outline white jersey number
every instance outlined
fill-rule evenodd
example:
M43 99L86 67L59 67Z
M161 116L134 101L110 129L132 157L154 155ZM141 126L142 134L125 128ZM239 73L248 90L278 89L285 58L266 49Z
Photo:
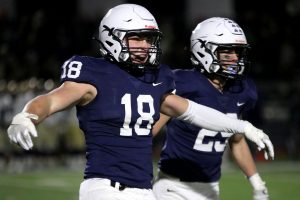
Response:
M63 66L62 65L63 71L61 77L62 79L66 77L75 79L78 78L81 72L82 64L82 62L78 61L66 61Z
M209 130L205 129L201 129L198 134L196 140L194 144L193 149L200 151L207 152L211 152L214 150L217 152L223 152L225 149L227 143L227 139L226 139L225 143L221 143L221 141L210 141L206 143L203 143L205 137L207 136L211 137L215 137L219 132ZM233 133L222 132L221 131L221 135L223 138L229 138L232 134ZM233 118L237 118L237 115L233 113L226 114Z
M151 128L151 127L154 122L153 116L155 112L153 102L154 102L152 96L148 95L139 95L137 98L137 112L138 112L140 116L137 120L134 126L134 129L137 135L141 135L141 136L150 134ZM122 98L121 102L125 107L125 114L123 126L120 130L120 135L123 136L132 136L132 128L130 128L129 124L131 123L132 113L131 98L131 94L126 93ZM144 104L148 104L150 109L148 113L143 111ZM143 121L148 121L146 128L142 128L140 127Z

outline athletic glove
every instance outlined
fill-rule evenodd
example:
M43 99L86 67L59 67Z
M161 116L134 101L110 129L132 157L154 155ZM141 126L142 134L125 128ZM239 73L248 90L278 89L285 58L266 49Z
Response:
M260 190L253 190L253 200L268 200L269 198L269 196L267 188L265 187L264 189Z
M267 161L269 157L273 160L274 160L274 149L273 145L268 136L262 130L258 129L255 127L250 123L246 121L246 125L244 129L244 133L246 137L247 138L258 146L258 150L260 151L260 150L264 149L264 156Z
M265 185L265 181L264 183L258 173L257 173L248 178L248 179L251 184L253 188L253 200L268 200L269 198L269 196L267 188Z
M37 132L35 126L31 120L31 119L38 120L38 116L37 115L25 112L21 112L14 116L14 117L10 126L9 126L7 131L9 139L15 143L16 143L22 147L23 149L28 150L32 148L33 146L31 135L34 137L37 137Z

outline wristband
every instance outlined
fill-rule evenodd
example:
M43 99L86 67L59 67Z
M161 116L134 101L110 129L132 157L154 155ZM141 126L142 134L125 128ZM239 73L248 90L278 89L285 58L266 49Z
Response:
M258 173L255 173L255 174L249 177L248 178L249 181L252 186L255 190L261 190L265 188L265 182L263 181Z

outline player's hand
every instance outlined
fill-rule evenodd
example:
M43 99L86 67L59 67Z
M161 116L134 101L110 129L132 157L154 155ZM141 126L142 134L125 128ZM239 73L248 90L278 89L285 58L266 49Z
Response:
M253 142L257 145L259 150L264 150L264 156L267 161L269 157L273 160L274 160L274 148L272 143L270 140L268 135L267 135L261 130L253 126L251 123L247 122L244 131L246 138Z
M268 200L269 198L269 196L267 188L264 181L263 181L258 173L256 173L254 174L248 178L249 181L253 189L253 200Z
M253 190L253 200L268 200L269 198L269 196L267 188L265 187L264 189L258 190Z
M32 114L25 112L21 112L14 116L14 117L10 126L9 126L7 131L9 139L15 143L19 144L23 149L28 150L32 148L33 146L31 135L35 137L37 137L37 132L35 126L31 120L31 119L38 120L38 116L34 114Z

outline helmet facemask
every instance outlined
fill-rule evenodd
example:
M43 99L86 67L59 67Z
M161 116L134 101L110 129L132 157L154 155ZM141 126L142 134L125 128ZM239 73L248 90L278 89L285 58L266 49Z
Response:
M125 70L136 75L141 75L148 71L157 70L159 66L160 61L162 52L160 45L162 36L162 34L159 30L155 29L150 29L128 30L116 30L118 29L111 30L107 27L105 27L104 31L107 31L107 37L110 39L105 40L105 43L100 41L100 51L103 56L107 58L111 61L119 63ZM130 36L135 36L143 38L147 38L147 42L152 45L146 49L147 55L147 60L142 63L137 63L132 59L133 55L139 52L141 48L137 47L129 47L128 40ZM109 51L107 47L114 50Z
M218 44L219 45L214 44L212 44L217 46L217 47L212 54L213 56L213 60L211 65L209 69L210 69L211 72L228 79L237 79L241 78L247 74L249 70L250 64L248 56L249 50L250 49L249 45L233 44L224 44L226 45ZM236 57L236 61L231 61L226 58L227 57L230 59L231 56ZM220 55L225 53L225 57ZM232 56L229 55L232 54Z
M143 73L147 71L157 70L158 69L162 52L160 45L162 35L160 31L154 30L144 29L146 30L140 30L126 31L126 33L122 43L122 49L119 57L123 62L123 63L128 70L139 71L139 73ZM150 47L145 48L139 47L130 47L128 39L133 37L136 37L137 40L146 40Z

